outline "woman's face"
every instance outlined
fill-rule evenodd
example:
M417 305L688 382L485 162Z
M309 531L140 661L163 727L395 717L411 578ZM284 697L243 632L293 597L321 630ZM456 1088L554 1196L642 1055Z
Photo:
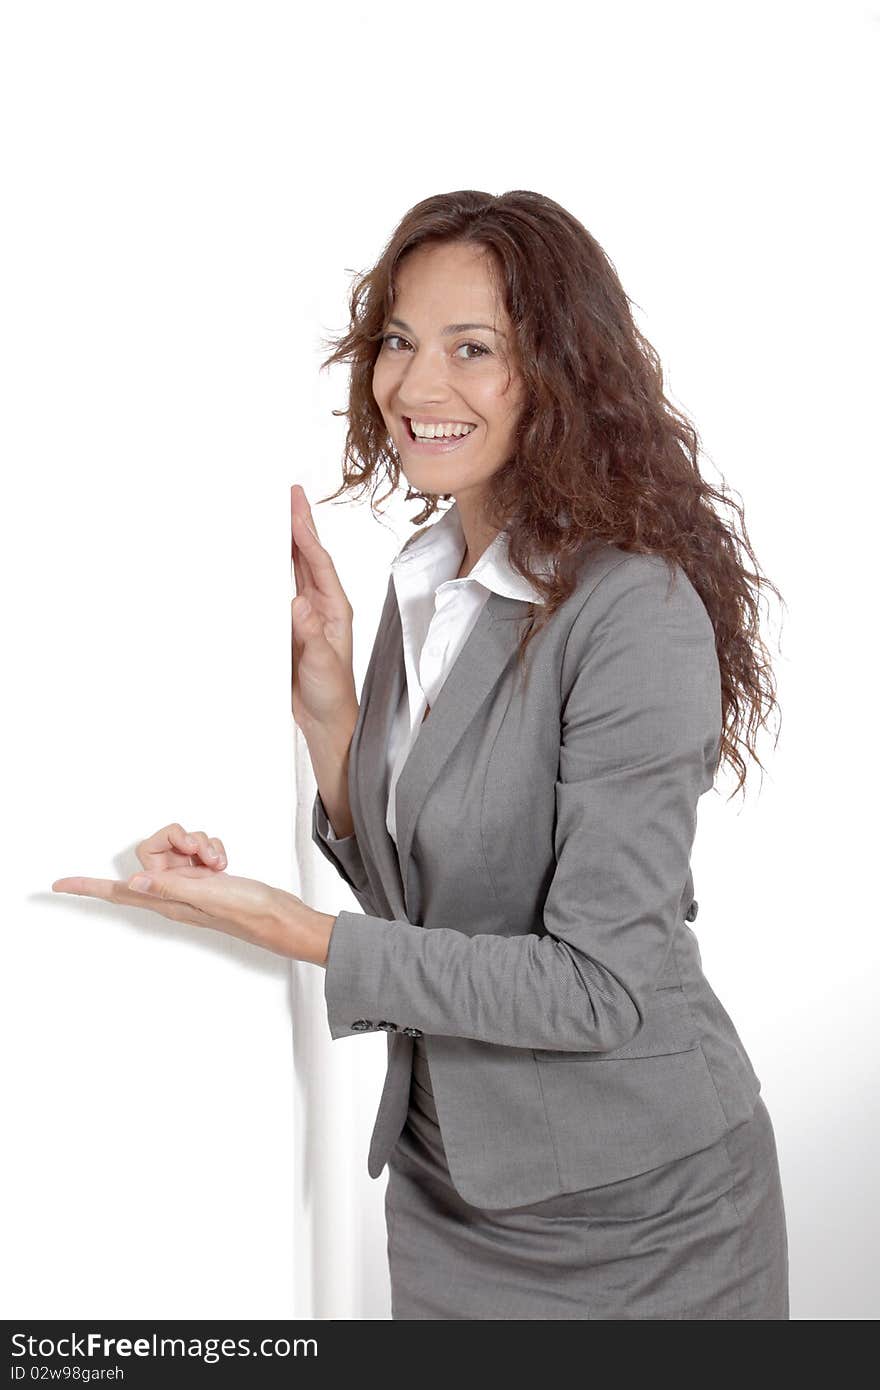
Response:
M517 368L513 327L503 306L497 302L484 249L451 243L421 247L407 255L398 268L395 301L373 371L372 389L409 484L420 493L478 497L481 486L510 456L523 398L523 383ZM428 426L428 433L439 437L441 424L446 426L443 439L414 440L410 421ZM456 425L473 426L465 436L449 432Z

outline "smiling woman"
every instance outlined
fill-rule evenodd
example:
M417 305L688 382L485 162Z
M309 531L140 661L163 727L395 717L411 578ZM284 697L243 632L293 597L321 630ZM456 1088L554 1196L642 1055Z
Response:
M513 451L514 436L522 406L522 382L507 345L513 340L513 327L500 293L491 257L481 246L454 243L422 246L410 253L398 270L394 317L389 317L378 337L379 347L372 373L372 392L390 438L399 452L402 468L413 490L428 494L455 495L468 538L468 553L473 561L491 537L482 522L479 500L483 487ZM448 322L450 308L460 310L460 321Z
M426 502L424 519L453 497L440 519L408 539L394 560L360 700L352 664L354 612L301 489L292 489L291 711L306 739L316 781L311 834L362 910L323 914L268 883L228 875L223 843L173 822L137 846L142 873L124 881L59 878L52 889L140 908L321 966L331 1039L385 1032L389 1061L367 1160L373 1178L387 1166L388 1249L394 1318L788 1318L787 1232L773 1129L748 1052L701 966L691 859L699 798L712 789L721 761L744 767L739 750L773 702L767 657L754 626L756 560L743 564L735 531L724 526L697 466L694 435L665 401L658 362L636 329L614 269L585 227L538 193L440 195L411 210L353 297L352 327L333 357L353 359L343 491L387 474Z
M349 651L351 613L325 552L304 534L299 582L328 620L295 619L300 712L317 779L312 838L352 890L362 912L340 911L330 936L324 984L331 1038L385 1032L389 1065L369 1147L370 1176L389 1170L385 1199L393 1318L788 1318L787 1234L772 1124L751 1062L732 1021L704 975L692 923L697 910L690 860L699 800L724 760L741 771L754 729L774 703L766 652L756 632L755 556L712 505L725 499L699 475L695 430L665 400L658 357L638 332L613 265L583 225L552 200L525 190L494 196L470 189L428 198L405 214L376 264L351 291L351 324L326 363L351 363L344 481L333 497L385 479L425 503L417 527L454 499L438 520L409 539L395 558L356 716L334 652Z

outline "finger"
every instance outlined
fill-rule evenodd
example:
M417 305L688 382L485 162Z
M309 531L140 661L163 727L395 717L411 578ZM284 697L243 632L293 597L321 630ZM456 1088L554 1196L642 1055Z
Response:
M203 832L188 832L178 823L171 823L137 846L135 854L143 868L154 869L158 864L162 867L173 867L179 856L183 856L190 867L199 867L202 863L215 870L223 870L227 864L227 856L221 841L215 837L211 839Z
M172 851L176 853L185 855L193 853L193 848L187 843L189 834L178 821L163 827L138 845L135 852L140 862L144 864L144 856L162 854Z
M314 634L302 632L302 623L312 605L312 601L318 599L318 590L307 564L302 561L301 552L297 549L294 564L294 570L296 585L296 593L291 605L291 614L292 626L291 637L292 647L296 656L301 652L305 636Z
M292 545L292 555L297 594L308 593L315 585L314 577L308 554L305 549L304 534L308 541L316 540L304 525L299 512L292 512L291 521Z
M297 595L309 592L314 586L314 579L309 561L302 548L303 533L311 539L317 540L316 528L305 493L300 485L294 485L291 489L291 550ZM305 515L308 519L311 531L302 523ZM298 487L298 492L293 491Z
M185 841L188 851L210 868L217 869L225 866L225 855L219 842L210 840L204 831L191 832L186 837Z
M78 896L85 896L111 902L142 906L152 900L153 894L133 890L127 882L112 880L102 880L77 876L56 880L52 885L52 890ZM157 901L160 895L156 894Z
M298 650L297 639L325 636L334 641L341 641L350 633L353 614L351 605L343 588L329 553L319 547L322 557L313 572L313 582L292 601L291 609L294 637L294 651ZM308 603L310 611L303 611Z
M53 892L61 892L79 896L88 896L110 901L116 900L117 890L122 886L118 881L100 880L77 876L58 879L51 886Z
M319 541L307 502L303 508L292 509L292 527L294 544L294 565L300 564L303 583L301 587L298 574L297 581L298 593L305 592L307 597L311 586L315 587L319 594L334 601L347 601L330 553Z
M294 489L298 486L294 484L291 488L291 555L297 596L304 591L305 583L305 578L295 535L295 522L296 510L294 503L297 496Z
M172 922L189 922L195 926L212 927L217 923L217 917L189 902L167 901L155 892L137 892L124 883L113 878L56 878L50 890L54 892L69 892L77 898L98 898L104 902L114 902L129 908L147 908Z
M290 487L291 532L291 558L295 560L295 543L293 537L293 530L295 510L294 506L294 502L297 496L295 489L299 486L295 484Z
M301 657L305 640L324 635L324 627L321 615L316 606L320 601L321 593L331 592L325 587L323 591L316 581L307 557L299 545L294 544L293 549L297 596L291 601L291 643L295 658ZM309 532L304 513L299 507L294 510L293 499L294 495L291 489L291 521L294 540L301 539L304 532L313 540L317 539ZM333 573L337 595L345 603L345 596L328 553L319 545L319 553L326 554ZM302 500L306 500L301 488Z
M222 870L226 868L228 863L227 855L222 840L217 837L212 837L209 841L210 846L216 851L217 859L214 865L218 870Z
M291 525L296 514L305 516L313 532L317 537L317 530L311 507L306 493L301 484L292 484L290 492L291 510Z

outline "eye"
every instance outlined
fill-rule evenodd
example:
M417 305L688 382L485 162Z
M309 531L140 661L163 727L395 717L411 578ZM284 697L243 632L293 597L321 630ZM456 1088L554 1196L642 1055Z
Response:
M471 361L478 360L485 356L491 355L491 350L481 343L470 341L459 345L458 352L462 349L475 349L476 356L467 356L462 360ZM394 333L382 334L379 341L383 347L387 346L391 351L399 351L392 343L404 343L411 346L402 335Z
M478 358L464 358L469 361L478 360L480 356L490 355L490 350L483 344L475 342L469 342L459 345L463 348L477 348Z

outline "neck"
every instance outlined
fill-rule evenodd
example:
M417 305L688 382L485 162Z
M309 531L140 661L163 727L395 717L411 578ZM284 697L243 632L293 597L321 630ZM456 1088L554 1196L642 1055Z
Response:
M465 552L460 565L457 578L466 578L480 557L498 534L498 530L486 526L480 513L478 501L470 498L465 499L458 496L456 503L458 514L466 541Z

